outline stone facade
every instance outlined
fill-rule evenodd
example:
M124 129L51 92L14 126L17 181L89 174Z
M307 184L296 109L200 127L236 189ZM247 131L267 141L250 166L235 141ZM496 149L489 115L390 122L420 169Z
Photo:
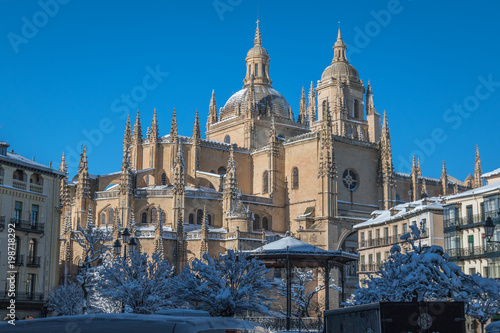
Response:
M60 182L65 174L24 157L12 151L7 151L9 145L4 142L0 142L0 243L2 247L0 251L0 284L2 288L0 292L0 317L5 318L10 299L9 290L15 289L15 315L19 319L29 315L37 318L43 316L46 310L43 306L47 299L48 293L59 284L58 245L60 213ZM16 287L10 288L12 282ZM10 280L13 275L14 279Z
M416 163L411 175L394 172L388 118L385 112L382 118L375 108L371 84L364 85L356 70L346 59L346 47L339 30L332 62L325 70L315 88L312 82L307 98L303 89L297 118L284 97L273 88L270 76L270 58L263 44L258 23L253 46L247 54L243 89L237 92L218 110L214 91L209 104L206 139L201 138L199 118L196 112L192 138L178 135L175 109L169 133L161 137L155 109L152 123L144 137L139 111L136 116L134 127L127 121L123 144L123 158L121 170L115 173L95 176L89 174L85 149L82 153L78 174L70 181L66 179L61 190L65 198L62 213L61 261L66 276L74 275L81 255L70 239L71 231L86 223L89 206L94 213L95 222L99 227L113 226L117 229L133 228L141 251L152 252L161 246L165 256L179 268L205 251L215 254L231 249L253 249L287 232L302 240L325 249L355 251L358 243L352 226L370 217L374 209L388 209L401 202L410 201L415 197L443 194L466 189L464 183L447 177L440 179L422 177Z

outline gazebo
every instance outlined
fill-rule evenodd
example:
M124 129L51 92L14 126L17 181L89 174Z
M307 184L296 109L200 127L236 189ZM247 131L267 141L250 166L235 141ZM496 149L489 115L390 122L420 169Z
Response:
M325 290L325 310L329 310L329 281L330 279L329 272L332 267L339 267L341 274L342 300L344 300L344 279L343 268L344 264L353 261L357 261L359 257L357 254L349 253L342 251L327 251L293 237L288 236L248 252L250 256L264 261L266 267L281 268L286 268L287 300L287 313L286 320L287 330L290 330L291 316L291 267L324 268Z

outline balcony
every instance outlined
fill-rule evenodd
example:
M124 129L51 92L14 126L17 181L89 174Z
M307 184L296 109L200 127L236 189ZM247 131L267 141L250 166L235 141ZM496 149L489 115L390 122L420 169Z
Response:
M17 292L16 291L15 296L16 301L41 302L44 302L44 293L40 292ZM6 290L2 292L0 292L0 297L5 298L3 299L8 299L8 291Z
M358 243L360 244L360 248L368 247L372 247L385 246L395 244L402 242L401 237L401 236L405 235L405 233L401 233L401 234L379 238L364 240L362 240ZM427 228L426 230L422 231L420 236L421 238L425 238L429 237Z
M27 266L30 267L40 267L40 256L34 256L30 255L29 257L28 255L28 259Z
M30 184L30 191L41 194L43 193L43 187L42 185L34 184Z
M381 265L376 266L378 265L372 263L370 264L365 264L361 263L359 266L359 272L374 272L378 270L378 267Z
M475 226L482 225L487 217L491 217L493 219L497 219L499 216L497 211L493 211L491 212L485 212L483 216L483 214L476 214L471 216L465 217L456 217L453 219L444 219L444 225L445 229L451 228L455 229L456 228L465 228Z
M23 181L19 180L13 179L13 186L14 188L22 190L26 190L27 188L27 183Z
M24 264L24 255L17 255L15 259L14 265L19 266L23 266Z
M25 231L37 233L44 233L44 223L39 222L35 222L17 219L12 217L11 222L15 225L15 229L21 231Z

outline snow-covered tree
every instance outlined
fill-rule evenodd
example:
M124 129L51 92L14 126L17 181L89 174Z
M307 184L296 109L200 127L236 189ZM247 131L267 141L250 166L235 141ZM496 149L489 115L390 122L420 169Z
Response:
M291 295L293 304L295 304L296 310L295 316L300 317L310 317L310 311L312 310L316 312L316 314L321 313L318 306L313 305L320 305L316 302L314 302L314 297L319 292L325 289L325 285L317 284L317 276L312 269L309 269L294 267L292 273ZM277 291L280 296L286 297L287 295L286 281L282 279L277 287ZM335 279L331 278L330 281L330 288L340 291L341 289L333 283ZM308 286L311 287L312 284L316 284L317 286L309 292L306 291Z
M466 313L476 318L484 323L500 310L500 284L495 280L482 277L478 274L468 275L462 272L460 267L448 261L449 257L440 246L422 247L419 241L420 237L420 232L416 226L411 226L411 233L403 235L401 239L406 240L409 248L407 253L402 253L400 245L394 245L391 250L391 254L386 262L382 265L378 271L362 281L364 287L357 289L347 303L353 305L363 304L382 301L462 301L466 303Z
M170 306L171 287L170 283L173 276L174 270L173 266L166 260L162 259L158 253L154 253L150 259L147 253L140 254L138 251L133 251L127 259L120 257L113 259L108 259L100 272L101 277L98 282L98 289L102 296L106 297L116 302L123 302L124 306L132 312L137 313L148 314L155 313L162 308Z
M77 231L73 232L73 240L80 246L83 251L82 258L83 266L80 270L76 280L82 289L84 296L84 301L82 307L82 313L86 315L89 306L89 302L93 287L95 286L96 277L98 268L96 267L99 262L104 260L111 248L112 237L112 233L110 229L97 228L93 225L91 209L89 206L87 228L79 228Z
M66 284L67 285L62 285L50 292L49 293L48 301L47 305L49 310L54 312L59 315L74 315L81 314L84 298L83 291L80 285L79 285L71 281Z
M250 259L245 252L228 250L227 254L219 254L218 258L212 258L206 252L201 259L195 259L175 278L173 282L177 303L190 302L195 308L208 311L213 316L231 317L249 310L267 314L270 306L270 298L264 295L271 287L273 279L265 277L268 270L261 261L254 258Z

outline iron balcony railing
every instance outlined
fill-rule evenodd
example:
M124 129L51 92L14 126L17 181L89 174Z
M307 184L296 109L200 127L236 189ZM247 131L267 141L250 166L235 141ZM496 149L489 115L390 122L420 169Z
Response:
M402 242L404 241L402 239L401 241L401 236L405 235L407 233L400 233L402 234L393 235L385 237L363 240L360 241L360 246L361 248L366 247L373 247L390 245L395 244ZM429 237L427 228L426 230L422 231L420 237L423 238Z
M485 256L491 254L500 254L500 244L494 243L490 243L485 246L480 246L461 248L455 248L446 250L451 259L472 257Z
M485 212L484 214L477 214L470 216L462 217L458 216L452 219L444 218L444 228L462 227L466 227L473 226L484 223L487 217L491 217L492 219L496 219L499 217L498 212L494 211L489 212Z
M32 267L40 267L40 256L33 256L29 255L28 258L27 266Z
M367 264L361 263L359 266L359 272L373 272L378 270L379 265L373 264L375 263Z
M9 221L14 224L16 230L32 232L41 233L45 232L44 231L44 223L17 219L13 218Z

